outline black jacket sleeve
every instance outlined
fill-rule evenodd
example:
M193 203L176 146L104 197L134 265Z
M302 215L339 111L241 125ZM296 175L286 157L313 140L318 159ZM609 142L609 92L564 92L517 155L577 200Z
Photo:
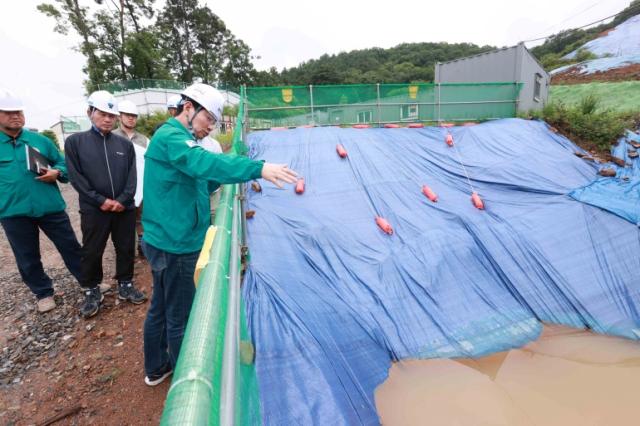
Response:
M82 173L79 164L78 154L76 148L76 141L71 135L65 142L65 160L67 168L68 177L71 184L84 198L89 199L95 202L96 206L100 207L106 201L106 197L96 192L91 186L89 182Z
M128 173L125 187L122 192L114 199L125 206L133 201L136 190L137 182L137 173L136 162L135 149L130 141L127 145L128 149Z

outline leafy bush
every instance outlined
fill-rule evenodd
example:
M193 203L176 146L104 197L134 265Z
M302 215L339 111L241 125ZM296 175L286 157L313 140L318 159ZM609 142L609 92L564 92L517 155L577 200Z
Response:
M619 137L623 135L625 129L634 127L635 123L640 117L637 113L620 112L599 108L600 99L593 95L589 95L582 98L577 105L568 106L560 102L546 104L543 109L538 111L533 111L523 115L528 118L541 119L557 129L566 136L586 149L594 149L600 152L609 152L610 146L616 143Z
M238 112L238 106L236 105L225 105L223 109L223 115L226 116L237 116Z
M571 60L567 60L563 59L561 54L555 53L548 53L543 56L540 61L545 70L552 70L575 62L577 61Z
M227 152L231 147L233 138L233 133L234 132L230 131L224 134L222 133L216 134L215 138L220 144L222 148L223 152Z
M575 59L579 62L595 59L597 58L597 55L586 49L582 48L580 48L576 53Z
M157 111L151 114L144 114L139 116L136 128L136 130L145 135L151 137L156 127L171 117L166 111Z
M583 140L592 142L601 150L608 151L611 145L615 143L619 137L623 135L625 128L631 127L632 123L628 116L610 111L604 111L599 113L585 114L579 109L573 108L568 110L567 122L565 127L570 135L574 135Z

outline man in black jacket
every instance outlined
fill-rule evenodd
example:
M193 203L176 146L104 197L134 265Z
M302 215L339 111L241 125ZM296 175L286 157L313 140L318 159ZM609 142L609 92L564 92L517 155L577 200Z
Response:
M118 282L118 298L137 304L143 303L147 297L133 286L135 239L135 213L134 196L136 188L136 172L135 153L132 143L128 140L111 132L117 117L117 110L115 98L105 90L92 93L88 100L89 108L87 112L92 123L90 130L69 136L65 143L66 161L70 183L78 191L83 239L80 285L84 288L85 298L80 308L81 313L86 319L96 314L103 299L100 286L103 277L102 258L110 234L116 251L116 278Z

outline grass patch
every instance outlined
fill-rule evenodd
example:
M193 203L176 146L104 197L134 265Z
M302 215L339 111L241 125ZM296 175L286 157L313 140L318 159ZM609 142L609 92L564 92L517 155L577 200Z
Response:
M622 82L595 82L583 84L565 85L552 85L550 89L549 102L555 104L561 103L567 106L573 106L582 102L585 97L592 96L598 98L599 102L598 105L600 109L622 112L640 112L640 81L624 81Z

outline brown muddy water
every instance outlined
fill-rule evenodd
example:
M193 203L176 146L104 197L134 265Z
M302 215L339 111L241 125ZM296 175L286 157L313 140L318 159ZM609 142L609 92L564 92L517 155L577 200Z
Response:
M564 425L607 425L640 425L640 343L632 341L559 326L546 326L539 339L521 348L476 359L454 359L408 360L393 364L388 379L376 389L375 398L379 415L384 426L416 425Z

